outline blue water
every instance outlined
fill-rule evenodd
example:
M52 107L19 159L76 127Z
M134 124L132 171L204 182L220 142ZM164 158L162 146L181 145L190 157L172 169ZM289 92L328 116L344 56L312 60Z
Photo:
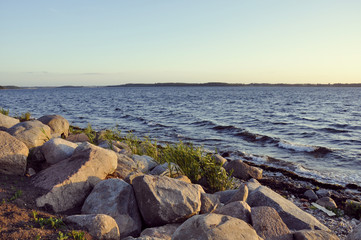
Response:
M0 107L10 110L10 116L30 111L35 118L50 114L58 114L67 118L72 125L84 127L89 123L97 130L118 126L124 134L131 130L138 136L146 135L159 140L174 142L180 139L202 145L211 150L230 153L231 159L246 159L259 163L273 165L291 170L301 175L313 177L325 182L344 184L351 183L361 184L361 88L304 87L127 87L103 88L61 88L6 90L0 91Z

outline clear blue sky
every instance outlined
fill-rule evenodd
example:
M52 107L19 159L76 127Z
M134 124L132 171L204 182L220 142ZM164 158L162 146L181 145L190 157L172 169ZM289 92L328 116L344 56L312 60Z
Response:
M288 0L252 0L246 1L216 0L156 0L130 1L112 0L60 0L56 1L42 0L0 0L0 85L36 86L73 85L99 85L133 83L176 82L207 82L214 81L236 83L361 83L361 1L321 0L298 1Z

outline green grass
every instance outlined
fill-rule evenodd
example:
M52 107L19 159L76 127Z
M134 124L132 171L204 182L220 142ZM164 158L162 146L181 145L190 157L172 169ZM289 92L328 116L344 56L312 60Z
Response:
M220 164L216 163L211 154L206 152L203 147L197 147L190 143L184 143L180 141L174 144L167 144L164 146L159 146L157 140L147 137L139 138L130 131L125 137L121 136L121 132L117 127L110 130L106 130L99 138L108 141L109 145L112 146L112 141L122 141L130 148L133 154L150 156L157 162L161 164L164 163L174 163L178 165L179 167L178 171L185 175L194 183L198 183L201 179L205 179L207 191L212 192L220 191L233 188L233 177L224 170ZM96 133L92 128L90 124L88 124L87 128L83 129L72 127L68 130L72 133L85 133L94 145L96 138Z
M96 135L96 131L92 128L91 124L88 123L87 127L84 129L82 129L78 127L70 126L69 128L69 132L73 134L78 134L83 133L89 138L89 142L93 144L95 144Z
M9 110L5 110L5 109L1 107L0 109L0 113L7 116L9 115Z
M172 162L173 163L177 164L181 173L185 175L194 183L196 183L203 178L206 180L206 187L209 192L214 192L229 189L233 187L233 178L224 170L220 164L216 163L211 154L206 152L203 147L197 147L190 143L184 143L180 141L174 144L167 144L163 147L159 147L156 140L151 140L148 136L141 139L137 138L134 134L130 133L126 137L124 141L131 149L134 154L151 156L156 161L161 164L167 162L170 167Z
M50 228L57 229L61 227L64 227L65 225L62 220L62 219L55 218L51 217L47 218L38 217L38 213L36 211L32 211L34 222L35 220L35 223L39 224L40 228L44 228L45 227Z
M22 191L21 190L17 190L14 194L9 200L10 201L14 201L20 197L21 197L22 193Z
M21 114L20 119L20 121L29 121L31 117L31 113L30 112L26 112L26 113Z

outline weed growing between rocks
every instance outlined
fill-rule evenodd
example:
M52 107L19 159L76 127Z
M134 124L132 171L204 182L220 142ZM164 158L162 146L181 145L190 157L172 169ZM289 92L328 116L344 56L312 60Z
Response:
M9 110L5 110L5 109L1 107L0 109L0 113L7 116L9 115Z
M221 191L232 188L234 184L231 175L226 172L222 166L213 159L211 154L205 151L203 147L197 147L190 143L183 143L182 141L172 144L166 144L163 146L158 145L158 141L146 136L142 138L139 138L130 131L125 137L121 135L121 131L117 128L109 130L105 130L100 138L107 141L111 147L113 141L121 141L127 144L133 154L151 156L158 164L168 163L171 176L175 169L171 169L172 163L174 163L179 167L178 171L185 175L194 183L202 182L209 192ZM89 124L88 127L81 132L85 133L93 143L96 135ZM72 132L79 133L79 131L75 132L72 128Z

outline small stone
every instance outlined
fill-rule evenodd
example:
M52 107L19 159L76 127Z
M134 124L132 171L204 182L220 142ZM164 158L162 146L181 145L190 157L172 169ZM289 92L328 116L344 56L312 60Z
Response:
M227 159L226 159L219 154L214 154L213 157L216 163L221 164L219 165L224 165L227 161Z
M314 201L318 200L318 196L316 194L313 190L308 190L304 193L304 197L305 195L309 200Z
M316 191L316 194L320 197L325 197L329 196L327 197L331 196L331 192L325 189L320 189Z
M316 203L324 207L329 208L337 208L337 206L335 202L332 198L328 197L324 197L316 201Z

